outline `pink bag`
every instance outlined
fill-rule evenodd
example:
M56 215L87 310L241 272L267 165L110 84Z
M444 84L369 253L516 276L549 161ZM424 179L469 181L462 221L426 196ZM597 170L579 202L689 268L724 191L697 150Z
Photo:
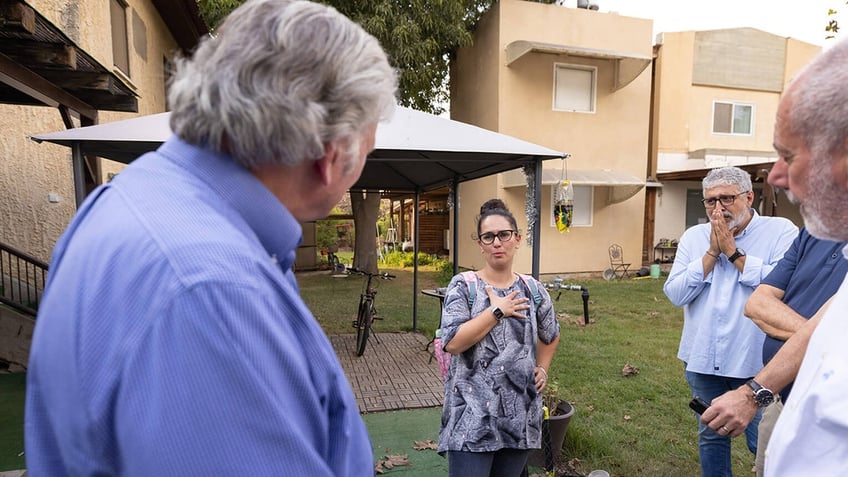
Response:
M446 378L450 364L451 355L443 350L443 346L442 339L440 335L440 330L436 330L436 337L433 342L434 346L434 352L443 380Z

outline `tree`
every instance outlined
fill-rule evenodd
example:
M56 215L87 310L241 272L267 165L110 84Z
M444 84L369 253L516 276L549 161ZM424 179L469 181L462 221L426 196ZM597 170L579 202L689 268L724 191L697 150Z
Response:
M825 28L825 30L827 33L826 39L830 39L835 37L838 34L839 30L838 20L835 17L838 12L833 9L829 9L828 14L831 18ZM848 6L848 0L844 3Z
M482 15L494 4L495 0L328 0L322 3L330 5L359 24L381 42L399 76L399 103L417 110L438 114L442 113L449 98L447 87L450 57L458 48L471 45L473 31ZM379 192L370 191L358 198L351 192L356 233L354 261L358 268L376 272L376 224L379 208ZM245 0L198 0L199 9L204 21L213 29L232 10ZM356 203L361 197L364 203L359 208ZM535 0L544 3L551 3L555 0Z

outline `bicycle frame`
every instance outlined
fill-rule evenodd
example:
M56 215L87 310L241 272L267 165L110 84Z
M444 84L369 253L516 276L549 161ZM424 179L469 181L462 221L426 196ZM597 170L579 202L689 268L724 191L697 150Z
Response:
M387 273L376 274L352 268L348 270L352 273L358 273L367 277L362 291L360 297L359 305L357 311L357 318L352 325L357 329L356 338L356 355L362 357L370 334L373 321L378 318L375 303L377 289L376 282L372 282L375 277L385 279L392 279L396 277Z

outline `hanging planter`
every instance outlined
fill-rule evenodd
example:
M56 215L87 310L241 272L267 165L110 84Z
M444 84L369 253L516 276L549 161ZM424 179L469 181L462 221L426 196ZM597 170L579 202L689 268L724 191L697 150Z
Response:
M573 188L569 180L563 180L556 194L556 198L554 206L554 215L557 228L560 232L568 232L573 222Z

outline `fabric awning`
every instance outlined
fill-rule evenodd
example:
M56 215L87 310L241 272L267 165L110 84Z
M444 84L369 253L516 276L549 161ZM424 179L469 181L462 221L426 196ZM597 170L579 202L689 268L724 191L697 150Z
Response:
M652 61L650 56L633 54L610 50L605 50L524 40L518 40L510 43L506 48L506 65L509 66L523 56L532 53L540 53L605 60L610 61L614 68L615 83L613 87L613 91L623 88L639 76Z
M604 187L610 188L607 199L607 205L622 202L632 197L646 186L646 181L624 171L607 169L591 170L577 170L568 168L566 175L557 170L543 170L542 185L559 185L562 179L570 180L573 185ZM514 170L503 173L502 188L526 187L526 179L522 170Z

